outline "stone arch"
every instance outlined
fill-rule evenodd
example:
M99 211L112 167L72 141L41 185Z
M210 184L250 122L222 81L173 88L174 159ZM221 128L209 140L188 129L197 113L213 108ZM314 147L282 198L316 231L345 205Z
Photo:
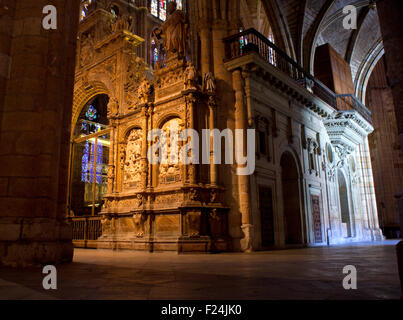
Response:
M182 118L182 117L179 113L173 112L171 112L164 115L158 120L157 124L157 128L160 129L162 128L164 124L171 120L176 118L180 119L180 121L184 123L185 122Z
M292 152L286 150L281 156L280 161L283 208L284 235L285 243L287 245L300 245L305 242L304 231L304 225L302 217L301 185L300 181L301 177L296 159Z
M142 130L143 132L143 128L140 125L136 124L133 125L126 128L125 129L123 132L122 139L125 140L127 139L131 131L136 130Z
M115 90L112 82L105 74L101 73L91 73L86 80L86 83L82 80L76 84L76 88L74 91L73 101L72 120L71 125L73 129L83 108L88 101L99 94L103 94L108 95L109 98L112 99L116 98Z
M357 72L355 84L355 95L360 99L363 104L365 104L367 86L373 70L379 61L384 55L385 52L381 38L370 51L360 66Z
M337 172L338 186L340 206L340 213L341 221L342 225L346 224L346 233L347 231L346 237L352 237L354 232L353 231L353 221L352 216L351 199L348 195L352 193L351 192L348 181L348 176L343 169L338 169Z

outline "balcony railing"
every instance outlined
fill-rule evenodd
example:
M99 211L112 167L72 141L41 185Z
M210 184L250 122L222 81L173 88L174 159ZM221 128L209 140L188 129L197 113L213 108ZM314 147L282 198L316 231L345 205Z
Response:
M285 73L299 84L306 88L319 98L337 110L349 110L353 109L359 112L365 119L371 123L371 113L354 95L337 95L322 83L314 77L268 39L261 34L256 30L252 28L224 39L226 51L226 59L227 61L244 56L252 52L258 53L263 60Z
M371 112L368 108L357 99L354 95L350 94L344 94L342 95L336 95L337 106L337 110L342 111L346 111L355 110L361 114L369 123L372 123Z

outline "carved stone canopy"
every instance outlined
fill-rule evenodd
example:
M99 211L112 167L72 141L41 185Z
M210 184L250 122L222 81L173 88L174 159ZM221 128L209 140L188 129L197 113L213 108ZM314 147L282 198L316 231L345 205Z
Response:
M357 148L368 135L374 130L371 124L366 121L357 111L346 111L344 112L338 112L328 118L323 122L326 128L330 139L339 157L342 161Z

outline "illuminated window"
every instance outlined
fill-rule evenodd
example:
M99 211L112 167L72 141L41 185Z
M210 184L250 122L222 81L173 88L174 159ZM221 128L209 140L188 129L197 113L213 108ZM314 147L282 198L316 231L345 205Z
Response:
M89 3L90 5L93 0L83 0L81 1L80 12L80 21L84 20L87 17L88 13L88 9Z
M153 41L152 39L151 44L151 61L152 67L155 67L157 63L160 59L159 50L157 45L154 39Z
M159 3L159 18L164 21L166 20L166 0L160 0Z
M151 14L154 16L158 17L158 0L152 0L151 5Z
M86 113L86 118L91 121L95 120L97 117L97 115L98 111L92 106L94 105L90 105L88 108L87 112Z
M171 1L163 0L152 0L151 2L151 6L150 10L152 15L164 21L166 20L167 10L167 3ZM177 5L177 9L182 10L183 10L184 6L184 1L182 0L176 0Z
M275 52L273 48L269 48L269 63L275 66L277 65L276 59ZM275 44L274 36L272 32L270 31L268 38L268 40L274 44Z
M95 144L87 140L85 143L83 153L82 160L81 177L81 181L85 183L94 183L94 167L95 165L95 184L102 184L102 182L103 146L99 141L96 146L96 151L95 148ZM96 154L96 162L95 159L95 152Z
M108 113L109 97L103 93L92 98L85 104L80 113L74 131L74 138L70 156L71 158L71 173L69 185L69 205L72 212L77 216L94 216L101 212L104 201L104 197L107 193L108 189L108 180L110 140Z
M248 41L246 36L241 36L239 42L240 40L240 47L241 53L243 49L248 43ZM240 28L239 33L240 31L240 33L244 31L243 28Z
M119 13L119 9L118 7L114 5L114 6L111 7L110 11L116 19L117 16L118 18Z

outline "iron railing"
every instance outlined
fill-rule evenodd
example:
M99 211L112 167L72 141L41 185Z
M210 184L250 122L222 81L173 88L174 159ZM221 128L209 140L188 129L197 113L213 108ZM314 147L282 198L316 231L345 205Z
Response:
M226 61L241 57L252 52L258 53L260 57L268 63L285 73L299 84L307 89L319 98L337 110L349 110L353 109L359 112L365 119L371 123L371 113L354 95L337 95L321 82L315 78L273 43L253 28L231 36L224 39L226 54ZM346 108L351 105L351 109Z
M81 240L84 241L91 240L93 241L98 239L102 234L102 230L101 217L97 216L92 216L90 217L70 217L69 220L72 226L72 235L73 241Z

